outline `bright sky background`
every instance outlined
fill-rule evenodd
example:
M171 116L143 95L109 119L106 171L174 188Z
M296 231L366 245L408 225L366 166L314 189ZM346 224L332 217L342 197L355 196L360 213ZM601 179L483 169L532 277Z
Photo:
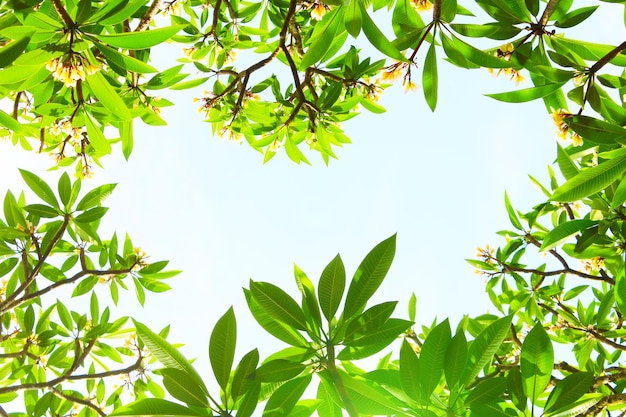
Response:
M248 147L215 139L190 98L200 91L163 95L178 104L162 112L169 126L156 128L137 124L135 150L127 163L116 146L113 156L102 159L106 169L83 184L83 190L111 181L119 185L105 205L111 208L101 227L101 236L107 240L115 229L121 237L125 232L155 260L170 259L170 267L185 271L169 282L174 289L163 294L148 294L144 310L130 297L122 298L122 307L116 314L128 314L158 330L171 323L170 342L184 343L183 353L190 358L197 357L198 370L212 386L207 350L212 325L233 304L238 322L238 356L257 346L263 358L284 345L264 333L248 312L241 287L247 287L249 279L273 282L300 300L292 273L295 261L315 283L327 263L339 252L343 257L349 279L366 253L377 243L398 232L395 262L375 301L399 300L395 316L407 318L406 307L411 292L416 292L418 303L418 324L430 324L434 318L450 317L454 327L464 313L475 315L494 310L484 290L484 282L463 259L474 257L476 246L503 244L495 232L510 227L502 199L506 188L514 207L527 211L544 197L528 180L527 173L546 181L546 166L555 158L555 128L541 101L515 105L498 102L482 95L532 86L528 81L517 88L514 82L489 75L486 70L464 71L440 60L439 71L440 88L438 109L433 115L426 105L421 92L405 94L399 84L386 92L380 102L389 110L383 115L363 114L344 125L353 143L338 152L339 159L327 167L316 154L306 154L314 166L294 165L282 152L264 166L261 155ZM25 187L16 167L24 167L56 183L59 172L44 172L53 163L49 157L28 154L0 142L0 189L10 188L15 194ZM603 2L601 9L612 10L585 23L585 36L615 44L624 41L623 8Z

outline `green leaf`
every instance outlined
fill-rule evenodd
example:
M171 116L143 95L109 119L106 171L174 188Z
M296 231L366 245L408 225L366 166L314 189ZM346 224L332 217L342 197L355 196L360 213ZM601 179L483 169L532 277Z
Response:
M53 218L59 216L60 214L59 210L49 206L41 204L33 204L23 207L29 214L37 215L36 216L44 218Z
M454 388L460 380L466 366L468 353L468 345L464 333L460 331L452 337L445 352L444 371L445 376L448 387Z
M365 306L367 302L376 291L384 279L391 265L395 254L396 242L396 236L395 234L374 247L366 256L359 266L353 277L346 297L343 315L344 320L350 318L361 312Z
M570 238L595 225L597 225L597 221L586 219L578 219L565 222L557 226L546 235L540 249L542 252L548 251L560 245Z
M224 315L217 322L211 334L209 348L209 356L212 369L216 379L222 390L226 391L233 363L237 336L236 323L234 312L231 306Z
M519 368L513 368L509 373L507 377L507 388L512 402L519 410L524 411L527 406L527 397L524 392L524 387L522 377Z
M245 297L250 311L255 319L268 333L282 341L293 346L306 346L307 342L299 332L277 320L276 320L271 316L262 308L258 304L252 296L249 290L244 289Z
M261 365L255 372L255 380L263 382L280 382L292 379L298 376L308 366L303 364L283 359L277 359L275 360L271 360Z
M351 0L345 7L346 9L344 13L344 24L347 31L352 37L356 38L359 34L361 30L362 25L362 21L361 10L359 6L361 0Z
M520 367L525 390L526 394L533 404L540 397L550 381L552 371L554 364L554 354L552 345L549 336L539 321L528 334L523 342L520 357Z
M379 326L376 327L353 339L344 341L344 345L352 347L357 347L371 345L375 344L380 346L379 350L388 345L413 324L413 322L401 319L391 318ZM381 347L380 344L384 344Z
M309 47L302 58L299 68L303 70L320 61L326 54L338 33L342 23L342 16L340 12L343 12L343 8L338 7L325 15L321 22L316 25L309 42Z
M521 223L517 214L512 206L508 197L508 195L505 190L505 206L511 223L515 228L519 230L523 230Z
M457 0L441 0L441 12L440 16L441 20L449 23L453 20L456 15L457 9Z
M119 95L103 76L100 70L90 75L87 75L86 80L89 87L95 96L109 112L122 120L131 120L132 116L126 105Z
M376 25L368 13L363 2L358 1L361 11L362 19L363 17L362 29L369 42L378 50L389 57L404 62L407 60L401 52L393 45Z
M14 119L2 110L0 110L0 125L5 127L13 132L22 133L25 131L25 127L21 123ZM2 74L0 71L0 77Z
M264 282L255 282L250 280L250 291L253 298L264 311L270 316L276 320L280 321L296 329L307 331L306 320L303 311L295 301L288 294L278 287L272 284Z
M618 274L616 278L615 288L614 292L615 298L616 303L619 310L623 315L626 314L626 279L623 272Z
M23 169L19 169L23 179L31 190L40 198L47 203L56 208L59 208L59 204L54 193L49 185L42 179L33 173Z
M469 405L475 402L480 403L487 403L491 401L496 400L504 393L507 387L505 377L495 377L493 378L489 378L482 381L471 390L465 401L465 405Z
M181 417L185 416L196 417L207 417L206 412L196 411L188 407L162 399L154 398L145 398L128 405L117 408L111 413L108 415L113 417L128 416L139 416L143 417L158 416Z
M613 200L612 198L610 209L613 210L620 206L626 202L626 176L620 182L614 193Z
M473 63L486 68L510 68L519 69L519 66L513 62L502 59L496 56L478 49L464 42L456 36L452 35L453 43L457 50L468 60Z
M566 122L569 128L580 135L584 140L599 144L615 145L615 142L624 144L626 140L626 131L620 126L590 117L581 115L574 115L566 119Z
M396 415L403 412L398 400L395 400L388 392L376 385L366 380L351 376L339 370L340 376L353 403L360 415Z
M430 46L427 53L424 64L422 80L425 98L431 110L434 111L437 105L438 91L438 78L435 43L433 42Z
M507 92L501 93L485 94L487 96L500 101L511 103L519 103L526 102L545 97L560 89L565 83L553 83Z
M573 27L581 23L585 20L592 15L599 6L589 6L576 9L568 13L557 20L554 25L561 28L568 28Z
M230 393L231 393L231 398L236 401L241 395L245 394L253 383L252 379L249 377L254 374L257 365L259 360L259 354L257 349L255 348L243 356L238 365L233 376Z
M97 124L92 115L88 112L86 112L85 120L89 142L98 153L105 155L110 154L112 149L111 145L104 135L101 129Z
M93 35L93 37L101 42L112 46L118 48L134 50L145 49L153 47L163 43L180 31L184 29L187 25L175 25L171 26L137 32L129 32L110 35Z
M576 372L566 377L557 383L550 393L545 405L544 410L548 416L554 411L575 403L580 398L590 389L594 381L594 374L591 372Z
M465 386L473 380L487 363L490 362L496 352L501 345L504 339L510 331L510 327L512 316L506 316L495 321L478 334L469 347L468 352L468 361L460 382Z
M312 378L311 373L302 377L290 380L286 382L277 389L268 400L262 415L262 417L284 417L288 416L308 386Z
M143 324L133 320L139 337L144 344L157 359L167 368L172 368L184 371L189 375L192 381L206 393L209 393L201 377L186 358L173 346L162 337L151 330Z
M557 142L557 162L559 166L561 172L564 178L568 180L577 175L580 171L573 161L569 154L563 149L561 145Z
M95 188L91 190L81 199L76 208L79 211L86 210L101 204L101 202L109 196L115 188L117 184L105 184Z
M14 40L3 46L0 50L0 68L6 67L12 64L24 51L30 42L31 38L30 36L24 36L24 37Z
M333 319L343 296L346 281L344 264L339 254L325 267L321 275L318 286L318 294L320 307L324 315L329 322Z
M72 185L71 181L67 172L63 172L63 173L59 179L58 184L58 191L61 202L64 206L66 210L70 203L72 192Z
M159 72L158 70L152 66L131 56L118 52L118 51L107 46L96 42L94 45L106 58L109 62L125 70L142 74Z
M449 321L446 319L434 328L428 335L423 344L420 355L420 383L422 398L429 398L437 386L444 372L444 368L447 349L451 340L451 333Z
M592 195L604 189L613 182L622 177L626 169L626 149L619 149L612 155L612 159L607 160L600 163L596 166L583 170L578 174L556 189L550 199L551 201L562 202L569 202L579 200Z
M400 380L402 388L407 395L417 401L419 401L421 393L420 386L420 361L413 348L405 338L402 344L400 352Z
M168 392L175 398L188 404L188 405L200 407L209 407L209 403L206 394L201 387L194 383L193 379L186 371L173 368L167 368L160 371L163 376L163 383Z

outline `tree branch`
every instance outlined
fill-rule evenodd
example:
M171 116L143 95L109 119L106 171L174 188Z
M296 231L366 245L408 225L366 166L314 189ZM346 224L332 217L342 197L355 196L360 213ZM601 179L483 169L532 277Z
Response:
M161 6L162 0L154 0L146 12L142 17L138 25L133 32L139 32L145 30L148 26L150 22Z
M61 391L51 386L50 390L53 394L62 399L76 403L90 408L100 415L100 416L105 417L106 413L97 406L90 401L77 397L71 395L65 394Z
M68 29L72 30L76 28L76 24L75 23L70 16L59 0L51 0L52 5L63 21Z

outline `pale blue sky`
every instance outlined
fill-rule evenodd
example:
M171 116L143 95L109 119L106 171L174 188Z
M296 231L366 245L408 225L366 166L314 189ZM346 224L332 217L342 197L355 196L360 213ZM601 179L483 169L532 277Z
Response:
M148 294L145 310L129 297L123 298L123 311L157 330L171 323L171 342L184 343L183 353L197 359L199 371L212 383L206 354L211 327L230 305L234 305L239 327L238 353L259 347L263 358L283 344L268 337L249 315L241 289L250 278L275 283L299 299L293 276L294 261L315 281L337 251L342 254L349 278L365 254L377 243L398 232L396 260L376 299L401 301L395 315L406 318L406 304L412 291L417 294L418 323L427 324L435 318L451 317L454 326L465 312L474 315L493 310L484 289L484 278L475 275L464 259L473 257L477 246L503 244L495 232L510 227L502 199L506 188L515 207L526 210L544 198L530 183L527 173L546 180L546 166L555 158L556 130L540 101L517 105L497 102L481 94L516 89L515 82L490 76L485 70L466 71L441 61L439 104L434 115L426 106L421 91L405 94L399 85L388 90L380 101L389 110L381 116L365 113L344 125L354 143L337 152L339 159L326 167L316 154L306 154L314 166L295 165L282 153L263 166L262 156L248 147L215 139L191 99L198 91L163 95L178 104L163 111L168 127L151 128L137 124L135 151L126 163L115 146L115 155L103 159L106 169L84 184L83 189L108 181L120 184L105 204L111 208L101 228L105 238L113 232L128 233L154 260L169 259L171 267L185 272L170 281L173 290L163 294ZM25 154L2 143L0 189L11 188L15 193L24 187L15 167L25 167L55 182L59 174L43 172L52 163L49 158ZM602 4L617 11L589 21L585 27L615 44L624 40L623 8ZM516 88L532 86L528 81Z

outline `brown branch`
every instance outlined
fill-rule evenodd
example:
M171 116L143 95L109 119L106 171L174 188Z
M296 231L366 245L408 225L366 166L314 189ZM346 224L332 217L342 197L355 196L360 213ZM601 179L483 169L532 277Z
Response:
M543 29L546 26L550 17L553 13L556 8L557 4L559 0L549 0L548 4L547 4L541 17L539 23Z
M16 94L16 96L13 105L13 110L12 115L13 119L17 120L18 119L19 105L20 100L23 93L22 91L18 91Z
M591 67L589 69L589 75L593 75L599 71L602 67L608 63L619 54L626 49L626 41L616 47L604 56Z
M424 32L413 52L409 58L409 61L413 62L422 44L434 26L434 22L430 22L424 29Z
M68 29L72 30L76 28L76 24L75 24L70 16L59 0L51 0L52 5L63 21Z
M505 272L511 272L509 271L528 273L540 275L544 277L559 275L565 273L567 273L581 277L586 279L606 282L611 285L615 285L615 280L609 277L591 275L569 268L569 267L557 270L551 271L542 271L537 269L533 269L514 266L506 263L498 262L504 268Z
M69 214L65 214L63 222L60 228L51 240L48 247L44 252L33 269L25 279L25 281L11 294L2 302L0 304L0 315L14 307L13 303L21 292L23 292L32 284L39 273L51 251L62 237L68 225L71 216Z
M65 394L61 391L51 386L50 390L54 395L65 400L85 406L90 408L100 415L100 416L105 417L106 413L97 406L90 401L77 397L71 395Z
M441 16L441 0L433 0L433 20L434 22L438 22L440 20Z
M154 0L146 12L142 17L138 25L133 32L139 32L145 30L148 26L150 22L159 9L161 4L162 0Z
M104 378L112 376L127 374L134 371L138 371L143 369L142 366L143 357L140 350L138 357L134 364L133 364L123 369L121 369L91 374L75 375L71 375L66 379L71 381L80 380L91 379Z
M514 325L512 323L510 326L512 338L513 342L519 347L523 346L522 345L522 343L519 339Z
M601 412L604 408L615 405L620 404L626 404L626 393L620 393L618 394L614 394L604 397L597 403L591 407L586 411L579 416L583 417L590 416L595 416Z
M580 370L572 366L566 362L562 361L554 365L554 369L560 371L565 371L571 373L575 373L580 372Z

